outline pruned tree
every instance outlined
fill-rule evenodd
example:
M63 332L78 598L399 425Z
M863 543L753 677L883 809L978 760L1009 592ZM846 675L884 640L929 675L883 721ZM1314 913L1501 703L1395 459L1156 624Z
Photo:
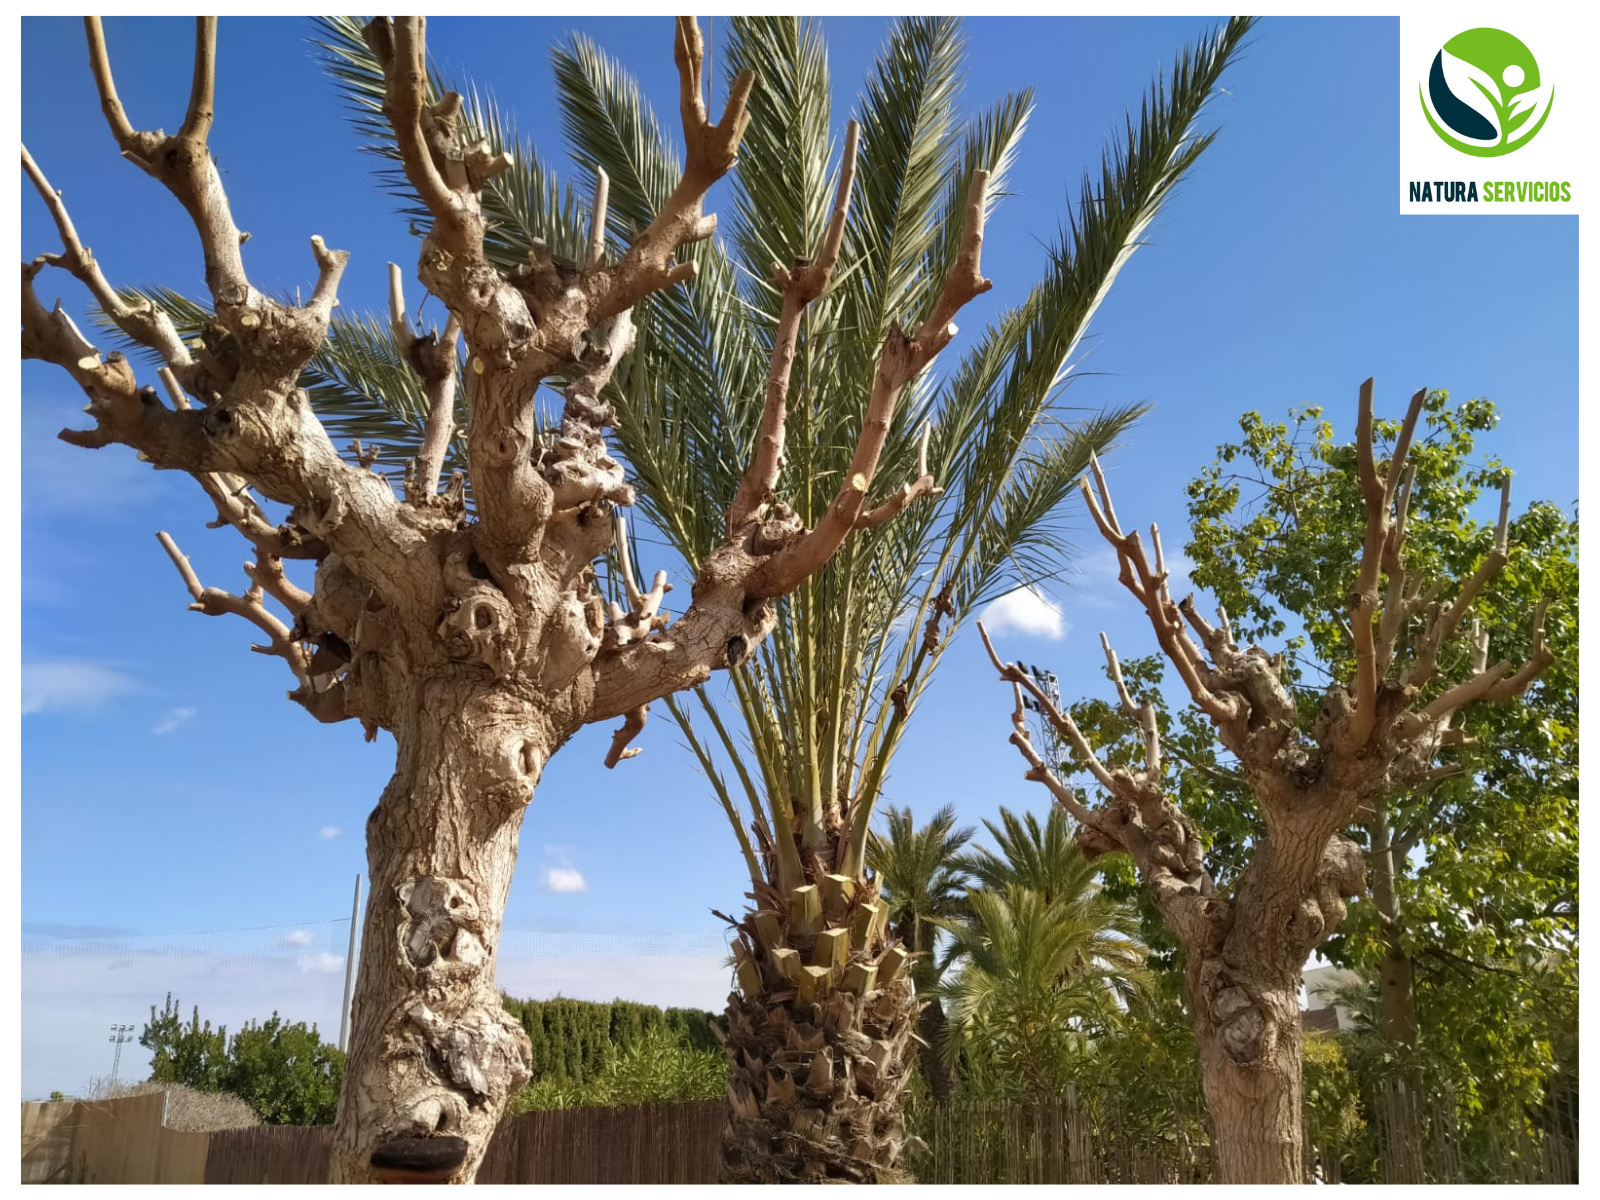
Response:
M1380 1048L1360 1054L1372 1083L1395 1096L1385 1113L1387 1170L1391 1179L1414 1178L1421 1166L1424 1114L1440 1103L1473 1112L1513 1094L1536 1105L1555 1065L1552 1015L1572 963L1578 869L1578 521L1550 501L1534 501L1513 518L1505 531L1507 563L1478 593L1470 615L1505 657L1527 654L1529 612L1548 599L1544 635L1555 660L1517 704L1467 705L1456 720L1462 739L1441 751L1437 766L1418 786L1374 799L1350 832L1366 853L1369 896L1357 902L1321 956L1373 976L1380 999L1374 1013ZM1318 406L1305 406L1276 422L1252 411L1240 419L1240 433L1188 485L1190 577L1226 607L1238 638L1278 638L1302 680L1353 668L1353 651L1339 604L1349 587L1348 566L1360 552L1362 499L1352 445L1340 440ZM1458 402L1436 389L1426 399L1408 453L1415 497L1405 523L1408 564L1465 577L1494 546L1498 529L1472 515L1487 492L1499 492L1508 469L1481 441L1500 419L1494 402L1480 397ZM1192 768L1170 751L1179 736L1204 755L1215 743L1195 736L1204 718L1164 732L1174 782L1206 808L1201 823L1249 828L1254 807L1225 771ZM1398 630L1395 654L1406 658L1427 627L1417 621ZM1236 870L1239 857L1228 844L1212 843L1210 863ZM1374 433L1387 448L1399 434L1399 422L1377 421Z
M575 262L538 245L528 262L508 267L492 255L481 193L512 161L472 134L459 94L429 102L423 18L374 19L364 33L383 70L383 104L405 177L427 211L417 278L452 314L440 348L408 345L429 397L431 431L453 422L451 350L458 329L465 357L467 477L439 490L445 435L427 436L403 495L365 465L342 460L303 390L303 373L324 344L348 255L311 238L317 281L304 303L278 302L251 285L223 183L206 144L213 120L216 19L199 18L191 97L177 134L136 128L120 103L99 19L86 19L91 66L107 120L122 155L173 193L198 231L213 311L199 343L186 342L161 306L117 292L80 240L62 201L24 149L22 164L55 218L64 249L22 265L22 355L61 365L86 392L93 427L60 435L83 448L129 445L157 468L188 471L255 549L248 590L237 596L202 585L170 538L162 537L200 611L244 615L295 675L293 697L321 722L353 720L395 736L397 768L367 826L372 885L332 1165L334 1180L472 1179L505 1103L528 1079L529 1043L495 991L493 961L523 816L548 758L586 723L621 720L608 760L622 759L653 701L743 664L775 626L774 602L825 565L856 529L890 520L927 489L874 501L877 464L901 391L952 338L955 313L990 286L980 271L986 172L973 173L959 248L928 317L885 338L852 461L832 504L809 525L771 495L780 478L793 338L805 310L829 285L850 200L854 137L846 149L827 237L781 279L784 316L773 341L759 441L727 510L724 540L698 562L688 610L672 622L663 610L665 577L642 589L627 571L626 606L605 604L591 564L613 546L616 511L636 498L604 435L615 416L601 394L633 340L632 310L655 293L690 283L696 267L677 253L715 232L703 197L734 163L755 78L740 75L717 122L706 113L701 32L691 18L674 27L685 160L671 195L619 256L607 255L605 181L594 192L587 254ZM60 306L46 310L33 286L47 266L73 274L124 336L159 353L170 408L119 352L102 357ZM532 396L545 383L564 394L556 436L540 437ZM315 587L298 588L281 568L288 556L316 560ZM288 506L288 520L274 524L256 496Z
M1145 609L1160 647L1248 785L1261 825L1232 889L1219 889L1206 862L1207 833L1173 802L1164 785L1161 743L1153 706L1134 702L1109 643L1102 637L1109 673L1127 716L1141 726L1146 744L1143 765L1107 767L1074 720L1019 667L1002 662L984 633L990 657L1016 695L1012 740L1028 764L1027 778L1043 783L1080 823L1080 840L1088 853L1126 853L1183 954L1185 996L1200 1047L1202 1075L1224 1183L1294 1182L1302 1177L1300 979L1305 960L1345 917L1346 901L1364 889L1363 850L1344 833L1381 799L1428 779L1440 748L1462 738L1455 719L1464 707L1519 697L1554 659L1544 640L1544 603L1533 612L1531 650L1524 664L1490 663L1487 636L1466 619L1484 586L1506 565L1511 491L1504 485L1495 545L1464 581L1407 562L1405 530L1416 478L1406 459L1427 393L1414 395L1388 462L1380 465L1374 450L1373 382L1361 386L1354 458L1364 509L1363 546L1345 613L1354 666L1313 704L1302 704L1284 680L1284 660L1255 645L1239 647L1224 609L1212 625L1189 599L1173 602L1158 529L1152 526L1153 565L1137 531L1123 531L1098 464L1082 489L1095 523L1118 557L1120 582ZM1060 778L1032 742L1022 704L1029 695L1098 786L1102 801L1090 804ZM1471 637L1467 654L1455 652L1462 635Z
M728 999L729 1100L734 1112L723 1134L725 1182L903 1180L904 1112L923 994L866 861L873 817L913 714L962 624L992 598L1059 573L1071 556L1059 513L1095 451L1104 452L1140 410L1074 414L1062 400L1072 363L1097 308L1174 193L1215 139L1202 117L1254 23L1234 17L1179 52L1112 136L1043 254L1036 282L971 340L958 363L942 362L908 381L883 438L877 474L899 491L860 510L859 527L837 555L781 601L776 629L726 681L664 702L726 815L751 880L737 935L738 988ZM853 107L860 128L836 138L826 49L816 22L786 17L734 17L718 34L725 87L752 69L760 81L730 187L728 228L690 248L697 287L667 292L638 313L635 349L604 394L621 418L615 436L648 527L687 565L708 561L727 538L726 516L704 498L746 494L743 448L776 455L767 402L775 353L789 363L777 497L819 528L856 474L861 411L882 386L882 343L944 308L951 271L961 271L977 173L989 176L982 200L993 218L1033 106L1024 87L961 119L964 42L955 18L914 16L893 23ZM607 177L612 237L623 240L664 205L680 173L675 148L627 69L577 34L552 53L564 130L580 172ZM505 262L585 245L551 165L515 137L515 121L484 100L466 115L516 162L483 192ZM426 216L416 190L392 172L399 150L380 114L383 74L349 18L321 22L327 61L406 213ZM416 443L417 422L393 404L387 426L371 409L364 384L335 407L390 443ZM794 286L833 262L826 289L797 313ZM344 374L350 382L369 374L354 353ZM842 164L855 161L854 185L841 191ZM839 141L859 146L837 168Z

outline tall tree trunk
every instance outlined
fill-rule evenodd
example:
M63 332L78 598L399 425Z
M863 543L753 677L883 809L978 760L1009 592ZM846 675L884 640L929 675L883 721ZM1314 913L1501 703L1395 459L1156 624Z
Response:
M926 1001L919 1017L918 1033L925 1044L920 1049L920 1059L931 1096L936 1102L943 1102L955 1096L960 1076L945 1060L942 1043L947 1034L947 1019L940 1001L935 998Z
M367 825L371 890L354 1001L353 1031L336 1128L331 1172L335 1182L416 1181L471 1182L505 1107L530 1076L531 1050L524 1031L503 1009L495 981L495 953L516 858L519 828L540 769L554 747L554 738L527 701L468 683L454 672L412 688L407 719L396 723L397 769Z
M1303 967L1311 951L1345 916L1344 898L1360 891L1365 862L1358 847L1343 837L1332 837L1314 828L1285 828L1261 840L1250 865L1242 872L1231 907L1201 899L1199 909L1208 919L1184 923L1185 993L1199 1044L1203 1086L1213 1123L1219 1182L1226 1184L1281 1184L1302 1182L1305 1175L1300 998ZM1190 899L1172 902L1168 892L1170 911L1181 915Z
M1419 1105L1423 1084L1413 963L1402 942L1404 915L1398 888L1399 868L1392 845L1393 834L1386 805L1378 805L1368 826L1369 840L1368 858L1372 897L1377 913L1383 954L1379 968L1378 1026L1391 1066L1389 1077L1383 1081L1383 1129L1385 1181L1395 1183L1426 1182L1418 1151L1423 1141Z
M741 988L728 998L729 1119L723 1135L722 1183L836 1182L891 1183L910 1181L897 1165L906 1144L902 1095L911 1073L911 1041L917 1027L918 1005L905 951L885 936L875 889L857 879L854 899L825 913L818 910L818 886L811 884L792 890L782 911L767 908L746 916L735 952Z
M1393 834L1385 806L1379 806L1368 826L1369 842L1368 862L1373 902L1378 914L1383 950L1379 982L1379 1025L1385 1044L1409 1088L1420 1089L1421 1079L1419 1034L1413 965L1403 946L1404 916L1398 888L1399 870L1391 844Z
M1199 1047L1202 1081L1211 1123L1220 1184L1279 1184L1303 1182L1304 1173L1301 1027L1299 1009L1299 965L1284 970L1244 972L1223 968L1214 958L1190 973L1186 990Z

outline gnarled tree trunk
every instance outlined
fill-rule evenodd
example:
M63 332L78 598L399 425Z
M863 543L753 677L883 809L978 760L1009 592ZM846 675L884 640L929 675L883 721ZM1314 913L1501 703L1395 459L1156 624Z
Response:
M696 562L689 606L675 622L661 611L668 575L641 589L616 526L636 495L605 440L615 414L604 398L617 364L633 347L632 307L695 276L679 251L715 233L703 196L734 165L754 76L734 80L722 119L713 125L705 108L703 42L694 20L680 17L673 37L685 147L683 175L655 216L618 255L608 240L607 181L599 172L584 261L556 257L542 240L527 263L504 271L489 258L481 192L513 164L470 125L461 96L432 93L423 18L375 18L363 31L384 72L383 107L406 179L429 216L417 274L450 313L443 340L411 328L398 269L390 271L391 324L397 347L421 378L431 407L421 452L406 474L403 496L387 478L339 456L300 382L324 344L348 255L311 238L318 282L305 304L279 304L249 284L238 230L207 142L213 119L216 18L198 20L191 102L177 135L135 129L118 99L99 19L86 18L91 63L106 119L124 156L174 193L200 234L213 310L204 337L191 345L153 303L127 304L80 241L60 197L24 149L23 165L55 219L66 251L22 267L22 354L61 365L88 395L93 428L60 435L86 449L125 444L159 468L188 471L258 554L243 596L204 587L171 538L160 535L200 612L246 616L295 674L294 698L321 722L353 720L396 737L397 771L367 825L372 889L331 1173L339 1181L471 1181L507 1101L529 1076L529 1044L500 1006L493 963L524 812L547 759L584 724L620 719L605 765L631 758L651 702L741 666L776 625L773 603L824 566L854 530L886 522L934 486L925 476L874 507L867 503L900 393L954 336L956 311L989 286L979 271L986 173L974 172L961 251L930 318L886 338L848 477L814 528L777 502L792 349L805 307L822 294L843 240L856 135L848 139L838 202L821 255L783 274L784 301L752 461L728 506L725 539ZM880 1094L894 1086L914 1011L903 986L849 1014L850 970L843 948L826 1012L805 1018L837 1038L848 1087L876 1070ZM71 272L126 335L162 356L170 410L121 353L103 359L62 309L45 310L32 283L47 266ZM440 491L440 469L454 420L456 366L468 381L470 512L462 479ZM558 436L539 430L533 398L548 380L565 392ZM286 557L318 561L312 593L285 578ZM281 526L268 518L251 489L290 510ZM870 1029L867 1068L851 1066L862 1028ZM596 584L597 559L611 574L611 603ZM265 607L268 597L288 611L292 625Z
M1455 638L1477 593L1507 562L1510 485L1505 483L1494 547L1447 607L1435 599L1447 580L1428 581L1404 562L1405 523L1416 477L1406 458L1427 391L1414 394L1386 470L1380 471L1374 448L1371 379L1360 388L1355 462L1366 509L1366 535L1347 615L1355 662L1352 679L1332 682L1311 721L1285 683L1283 657L1236 643L1227 613L1219 608L1215 625L1199 614L1192 598L1174 602L1158 530L1152 525L1153 566L1138 532L1122 530L1103 473L1091 457L1094 486L1080 484L1092 518L1119 558L1119 581L1143 606L1162 649L1223 746L1231 752L1260 812L1261 828L1231 897L1222 894L1205 864L1205 837L1189 816L1169 799L1155 706L1135 703L1105 635L1102 644L1123 711L1144 732L1144 763L1133 767L1106 765L1074 720L1018 665L1003 663L983 632L991 660L1015 692L1012 741L1029 765L1028 778L1042 782L1080 823L1079 838L1087 853L1128 853L1143 887L1186 953L1186 983L1224 1183L1294 1183L1303 1177L1298 990L1305 959L1345 918L1345 899L1364 892L1367 861L1342 832L1360 816L1380 813L1388 795L1427 779L1441 744L1461 736L1451 723L1464 704L1519 697L1554 659L1544 641L1544 604L1534 612L1531 658L1518 670L1505 661L1489 667L1487 634L1474 630L1470 676L1452 686L1434 687L1440 650ZM1063 782L1031 742L1024 691L1102 789L1103 802L1092 807ZM1397 655L1398 639L1408 623L1424 615L1409 660ZM1392 858L1380 872L1394 913ZM1388 851L1389 835L1380 818L1374 837Z
M529 702L454 670L411 689L404 717L396 721L397 770L366 826L371 889L353 1009L353 1031L335 1134L334 1180L371 1183L394 1171L472 1179L506 1103L529 1080L531 1056L526 1034L503 1009L495 979L496 955L503 912L517 857L518 833L542 764L554 748L555 737Z
M1303 1182L1303 1117L1299 1001L1300 964L1267 970L1258 964L1243 970L1224 968L1218 959L1208 959L1186 979L1186 998L1198 1042L1203 1089L1211 1122L1215 1158L1220 1180L1229 1184Z

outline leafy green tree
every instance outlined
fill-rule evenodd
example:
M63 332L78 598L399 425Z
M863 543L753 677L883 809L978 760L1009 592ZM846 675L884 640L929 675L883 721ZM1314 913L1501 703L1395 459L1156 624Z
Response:
M224 1091L229 1077L226 1028L213 1030L209 1021L202 1023L195 1005L189 1023L184 1023L179 1015L179 1004L169 992L161 1012L152 1005L150 1018L140 1036L140 1044L152 1052L150 1077L153 1081L179 1083L203 1091Z
M956 828L954 807L947 805L938 810L923 828L917 828L910 808L885 807L884 833L874 833L868 845L867 862L877 882L892 933L912 955L910 970L919 995L928 997L919 1018L919 1035L923 1041L919 1061L931 1095L936 1100L949 1099L958 1081L955 1069L940 1052L946 1026L943 1001L935 990L942 972L934 949L940 922L958 916L965 902L967 879L959 853L975 832L972 826Z
M266 1022L250 1022L230 1038L223 1026L213 1030L209 1021L202 1023L196 1006L187 1026L180 1020L178 1004L169 993L163 1010L153 1009L139 1042L152 1051L151 1081L179 1084L205 1092L226 1092L245 1100L266 1124L321 1125L333 1122L345 1056L336 1048L322 1042L315 1025L284 1022L275 1012Z
M267 1124L310 1125L331 1124L335 1117L346 1055L321 1040L315 1025L284 1022L275 1012L266 1022L245 1024L230 1040L227 1090L245 1100Z
M1371 851L1394 848L1385 813L1464 769L1457 755L1473 749L1474 708L1523 697L1560 656L1551 634L1573 619L1567 597L1546 587L1547 566L1557 582L1574 574L1511 540L1509 479L1499 465L1467 468L1442 396L1416 393L1401 423L1376 420L1371 379L1362 384L1354 443L1336 443L1325 424L1309 450L1303 478L1285 432L1263 437L1260 511L1229 523L1240 493L1226 465L1210 470L1190 489L1195 581L1214 587L1223 600L1213 625L1189 598L1174 601L1159 532L1151 527L1153 563L1137 531L1124 532L1099 466L1082 489L1097 527L1117 554L1120 581L1146 611L1160 646L1200 715L1174 723L1147 697L1136 701L1111 645L1101 640L1124 722L1121 744L1104 760L1083 727L1019 667L991 657L1016 694L1012 737L1030 771L1080 823L1080 840L1091 853L1124 853L1182 957L1184 997L1196 1032L1222 1182L1289 1182L1303 1177L1302 1067L1298 993L1306 957L1338 931L1350 899L1364 891ZM1065 784L1032 741L1023 700L1029 694L1091 783L1084 796ZM1517 625L1505 620L1500 662L1489 665L1498 587L1521 589ZM1485 485L1501 489L1500 519L1481 528L1464 517ZM1235 562L1224 550L1234 535L1256 556ZM1162 733L1176 724L1187 737L1176 757ZM1252 643L1289 638L1281 654ZM1241 451L1223 446L1220 463L1231 464Z
M1473 635L1512 660L1531 654L1528 615L1547 605L1542 633L1554 658L1518 704L1465 707L1435 768L1415 786L1376 796L1351 832L1365 850L1369 890L1322 952L1375 978L1386 1059L1416 1096L1428 1088L1471 1097L1486 1091L1529 1099L1554 1066L1548 1037L1524 1044L1528 1030L1514 1014L1549 985L1553 968L1575 948L1578 846L1577 520L1542 500L1505 525L1505 565L1487 579L1473 606ZM1242 639L1284 639L1292 672L1308 690L1352 670L1352 647L1339 611L1347 577L1337 566L1359 556L1361 496L1349 446L1339 444L1319 407L1293 409L1285 423L1248 413L1241 421L1242 440L1219 447L1218 460L1189 486L1193 579L1221 600ZM1406 553L1419 572L1464 578L1496 551L1497 526L1473 519L1480 493L1508 486L1509 471L1496 457L1479 455L1477 441L1499 421L1494 404L1481 398L1453 405L1445 391L1428 393L1410 453L1414 500L1406 517ZM1425 1083L1424 1024L1440 1053L1503 1037L1500 1053L1432 1061L1438 1077ZM1414 620L1397 631L1396 656L1412 659L1426 650L1427 624ZM1219 790L1214 812L1226 804L1245 820L1240 790ZM1399 427L1379 424L1378 437L1390 453ZM1420 1009L1423 990L1431 995L1433 1021ZM1424 971L1435 986L1418 985Z
M729 95L745 95L744 71L756 76L732 187L730 235L687 244L680 274L695 271L694 288L666 288L633 315L633 349L603 389L642 509L677 557L703 573L733 529L760 522L759 546L785 552L779 575L831 545L839 553L756 611L766 640L737 633L726 640L732 701L697 688L694 702L667 700L730 821L758 898L740 937L741 992L730 1004L732 1122L724 1146L728 1179L892 1179L904 1137L898 1106L918 1008L864 861L875 804L908 720L960 622L985 601L1060 570L1065 550L1054 514L1094 450L1105 448L1136 414L1122 409L1070 425L1058 403L1064 372L1093 313L1171 191L1212 141L1196 122L1251 23L1237 19L1182 56L1088 179L1070 225L1048 250L1044 277L939 380L923 370L954 333L949 317L978 290L978 232L1002 193L1032 99L1022 90L963 123L957 113L963 52L956 22L930 17L898 23L875 66L836 161L826 56L814 24L778 19L735 20L723 45ZM585 38L575 38L554 55L563 122L580 168L605 183L611 234L624 243L673 201L680 161L630 75ZM577 204L490 105L472 105L463 119L512 163L482 188L486 256L509 269L551 256L581 257L588 243ZM393 157L382 73L352 25L333 22L326 40L364 128ZM414 404L374 412L371 387L336 387L328 402L401 447L427 441ZM807 1103L766 1069L793 1027L804 1044L824 1038L801 1073L853 1091L848 1103ZM667 577L640 589L625 536L604 575L614 601L640 615L639 638L651 640ZM363 374L363 354L341 355L337 331L321 363L335 383ZM619 762L644 723L644 707L629 709L607 762ZM431 218L410 175L394 183L419 221ZM733 496L730 519L706 504L706 496ZM873 468L891 492L872 501Z

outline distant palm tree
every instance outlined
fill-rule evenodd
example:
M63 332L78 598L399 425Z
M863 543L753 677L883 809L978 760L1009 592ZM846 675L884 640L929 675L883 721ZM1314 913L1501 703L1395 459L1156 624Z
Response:
M941 1049L946 1063L954 1063L964 1050L1004 1086L1035 1094L1058 1093L1073 1075L1074 1062L1092 1049L1092 1041L1119 1021L1123 996L1149 982L1137 933L1137 917L1129 910L1100 898L1047 899L1042 892L1013 885L1001 892L975 891L968 895L968 916L942 924L951 937L949 960L958 967L939 984L951 1029Z
M941 808L919 831L910 808L885 807L885 834L874 833L867 847L867 861L884 896L890 930L913 955L910 969L919 995L929 997L918 1019L919 1035L924 1042L920 1057L926 1081L935 1100L949 1099L957 1081L955 1070L939 1053L946 1025L942 1001L935 990L940 973L934 953L938 922L956 918L964 909L968 882L959 852L976 831L970 825L957 829L952 805Z
M958 867L974 880L963 918L940 923L951 935L944 966L959 964L959 970L939 987L953 1030L942 1049L943 1060L952 1063L964 1045L981 1060L1004 1065L1030 1088L1050 1089L1067 1077L1073 1057L1087 1051L1089 1038L1117 1020L1126 1001L1149 980L1136 908L1107 897L1073 836L1072 824L1060 808L1052 808L1042 826L1036 816L1000 809L998 822L984 821L997 849L978 847L960 856Z
M1041 893L1048 902L1060 898L1090 897L1097 891L1096 874L1076 842L1074 825L1061 807L1052 805L1042 829L1037 817L1031 812L1020 817L1002 806L998 822L983 821L996 845L995 850L977 846L962 856L959 867L970 875L978 887L999 893L1014 885Z

